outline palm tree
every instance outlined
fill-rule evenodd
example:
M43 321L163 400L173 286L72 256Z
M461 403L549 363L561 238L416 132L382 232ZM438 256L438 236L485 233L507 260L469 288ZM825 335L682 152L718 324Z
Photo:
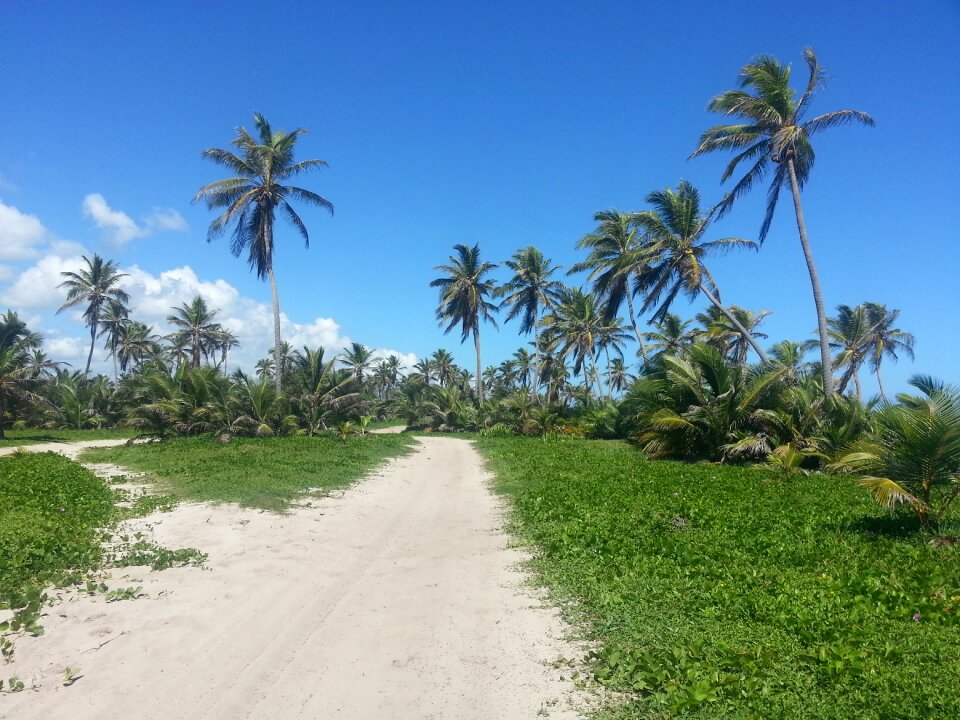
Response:
M116 381L118 376L117 355L117 348L123 330L123 326L129 322L129 310L124 303L115 299L110 299L103 311L100 319L101 329L98 336L107 335L107 345L113 362L114 372L114 380Z
M832 362L835 369L844 371L835 390L842 395L852 378L855 387L857 400L861 400L861 385L859 377L859 368L867 360L870 350L868 346L869 342L870 320L863 305L852 307L840 304L837 308L837 317L827 318L830 347L839 352Z
M592 290L604 307L607 318L611 319L619 314L620 307L626 301L632 327L638 342L641 355L646 362L647 356L642 337L638 326L632 297L640 292L639 278L646 269L647 257L641 233L634 216L611 209L595 213L593 220L599 224L596 230L580 239L577 244L577 249L590 249L588 259L575 265L568 274L589 270L588 280L592 283Z
M228 358L229 350L240 345L239 340L231 331L219 325L218 328L214 333L214 345L213 350L221 352L221 359L218 364L222 369L224 376L228 375Z
M645 333L645 337L648 343L648 349L656 351L657 355L666 354L674 355L683 353L686 348L694 341L698 331L687 329L694 323L689 320L684 321L676 314L668 312L663 315L663 319L655 325L656 330Z
M453 384L454 377L457 372L457 367L453 357L447 350L441 348L437 350L431 355L430 361L438 384L444 387L449 387Z
M914 335L894 327L900 312L896 309L889 311L881 303L864 303L865 310L868 317L868 348L871 366L875 372L880 392L884 402L888 401L882 381L880 371L881 363L885 355L895 362L898 358L898 352L906 354L912 360L914 356L913 350L914 342Z
M129 295L117 286L121 278L126 277L126 273L119 273L117 265L112 261L105 261L98 254L94 254L93 261L83 256L86 267L77 272L61 272L66 279L58 287L67 289L67 298L58 310L58 314L68 308L83 304L87 304L83 314L86 325L91 329L91 343L84 374L88 376L102 311L108 301L113 300L123 303L129 302Z
M574 375L584 372L585 386L589 388L594 379L598 381L594 368L600 335L605 324L603 308L598 305L596 298L592 293L586 293L579 289L573 289L546 319L548 342L551 348L563 359L572 355ZM600 397L599 387L596 395Z
M238 129L232 144L239 150L239 154L226 149L212 148L203 151L202 156L233 171L237 176L205 185L195 194L194 201L204 200L210 209L224 209L208 228L208 242L223 234L229 225L234 225L231 250L235 256L248 252L248 263L260 279L269 278L273 298L275 367L282 367L281 359L280 308L274 269L274 221L278 212L290 223L309 247L309 236L305 224L289 202L294 200L328 210L332 215L334 207L328 200L313 192L300 187L282 184L302 173L327 166L323 160L294 161L295 144L305 130L297 129L290 132L274 131L263 116L257 112L254 116L254 123L259 136L259 142L242 127ZM275 373L275 384L278 395L281 387L281 373Z
M898 405L887 405L876 414L875 421L878 427L876 435L853 444L829 469L861 473L859 484L871 491L879 504L891 509L899 505L910 506L923 526L936 525L943 518L951 504L960 494L960 393L954 388L929 384L929 378L913 377L909 382L924 392L925 397L918 398L908 397L909 402Z
M636 213L636 222L644 229L648 244L648 266L638 279L647 296L640 312L645 312L659 304L652 317L654 321L662 321L669 312L673 300L682 291L692 302L701 292L748 340L762 361L766 363L768 359L763 350L729 310L720 303L719 289L702 259L711 252L742 248L757 249L753 241L732 237L703 242L703 236L714 216L712 211L705 216L701 213L699 192L687 181L681 181L676 191L669 189L651 192L645 200L655 209Z
M201 356L207 356L214 350L219 339L221 326L213 321L218 311L209 309L205 300L198 294L190 303L185 303L181 306L172 308L174 313L167 317L167 321L177 329L173 334L177 339L190 349L192 367L200 367L201 361Z
M414 375L422 379L424 385L429 387L431 379L434 379L436 370L433 362L430 358L426 358L419 361L413 365Z
M809 179L815 157L809 137L825 129L854 122L872 126L875 122L867 113L854 110L838 110L804 121L809 104L817 90L824 85L825 76L812 49L807 48L802 52L809 71L807 86L798 101L790 83L791 68L768 56L762 56L742 68L739 76L741 88L724 92L710 101L707 110L743 119L743 124L714 126L702 134L699 146L691 157L719 150L731 150L737 153L726 168L721 181L726 181L744 160L754 163L727 196L722 211L729 209L733 202L773 170L773 177L769 187L766 214L759 233L760 244L764 241L769 230L781 189L788 185L792 193L798 231L809 274L817 313L824 394L830 396L833 390L828 330L821 286L808 239L799 192Z
M534 332L534 376L538 375L540 352L540 324L542 311L551 309L560 300L563 287L561 282L549 279L558 268L535 247L529 246L516 252L511 259L504 263L513 273L513 277L505 284L497 289L496 296L504 298L502 305L510 308L505 321L521 317L520 332L526 334ZM537 382L530 384L531 398L537 395Z
M356 382L358 391L362 390L364 376L364 372L369 369L372 362L373 351L359 343L353 342L350 348L344 351L338 359L352 374Z
M29 330L25 322L21 320L16 312L9 311L0 317L0 440L5 437L4 430L5 418L10 400L18 400L22 402L35 402L43 400L34 390L36 382L36 375L30 361L30 352L39 348L42 338Z
M159 353L158 337L153 334L153 328L141 322L136 321L125 324L122 328L118 344L117 354L121 372L126 372L127 368L132 365L137 370L141 370L145 360L150 357L155 356Z
M436 317L442 326L446 322L445 335L457 325L461 325L461 343L473 335L476 355L476 368L475 381L478 401L482 402L483 398L480 332L481 319L498 326L492 314L498 307L486 299L495 294L495 282L484 277L498 266L492 263L480 261L479 244L471 248L458 243L454 247L455 255L449 256L450 263L434 267L446 275L431 281L430 286L441 288Z
M732 304L727 310L739 321L739 327L733 325L728 319L726 315L714 306L709 306L705 312L696 314L697 320L704 327L700 337L708 342L715 344L724 352L729 353L731 361L745 366L751 339L765 339L769 336L756 329L771 312L766 310L755 312ZM740 327L747 331L747 337L741 332Z

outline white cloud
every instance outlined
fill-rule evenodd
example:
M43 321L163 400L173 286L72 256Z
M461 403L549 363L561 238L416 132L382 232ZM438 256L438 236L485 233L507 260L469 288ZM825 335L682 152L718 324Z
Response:
M97 193L85 195L82 205L84 214L93 220L97 227L105 231L109 240L118 245L122 245L133 239L144 236L144 231L124 212L111 209L102 194Z
M183 232L188 229L186 221L176 210L169 208L155 208L145 219L145 226L149 232L170 231Z
M125 275L118 284L129 294L133 318L153 326L156 333L162 335L171 332L166 320L174 307L190 302L196 295L202 296L211 309L218 311L216 319L237 336L241 346L230 353L230 367L252 370L257 360L266 356L273 343L273 310L271 304L242 295L238 289L224 279L206 280L199 277L194 269L185 265L154 274L136 265L119 268ZM91 253L78 244L50 239L44 249L47 255L18 273L0 264L0 308L9 307L23 313L28 309L39 313L29 325L44 332L47 351L52 358L77 363L85 360L88 342L82 334L72 337L83 326L82 307L63 313L51 327L53 313L64 301L65 291L58 287L63 280L62 272L76 271L83 266L82 254L92 258ZM281 312L281 336L294 347L324 347L330 355L340 352L352 342L335 319L318 316L306 322L296 322ZM375 349L376 359L396 355L407 369L417 361L416 355L388 349ZM98 349L94 355L94 371L110 372ZM101 207L95 200L91 208L110 211L100 217L119 217L104 202ZM122 218L113 225L119 229L124 224ZM70 329L65 333L58 329L58 325Z
M103 230L108 241L116 247L122 246L134 239L147 237L159 232L172 231L187 231L187 222L176 210L168 208L155 208L144 220L143 225L139 225L128 215L122 211L111 209L104 196L98 193L92 193L85 196L82 205L83 213L91 219L98 228Z
M14 283L0 292L0 304L17 309L25 308L47 310L58 308L64 300L66 292L58 287L63 280L61 273L67 271L75 271L83 264L80 255L67 257L55 255L48 255L18 275Z
M0 260L21 260L34 258L38 255L37 246L44 241L48 233L39 219L34 216L23 213L16 208L0 202Z
M49 337L44 339L44 350L51 359L62 362L69 362L75 365L81 360L85 361L89 348L90 339L81 337ZM94 355L96 358L96 349Z

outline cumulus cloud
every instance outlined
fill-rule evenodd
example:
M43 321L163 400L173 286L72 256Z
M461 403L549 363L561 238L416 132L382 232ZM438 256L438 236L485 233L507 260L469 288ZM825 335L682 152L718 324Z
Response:
M22 212L15 207L0 202L0 260L20 260L31 259L38 256L38 247L46 238L49 233L37 217Z
M142 226L122 211L111 208L102 194L92 193L85 196L82 205L84 215L91 219L97 227L103 231L107 240L116 247L122 246L134 239L147 237L158 232L171 231L184 231L188 228L185 219L175 210L167 208L155 208L144 220Z
M69 256L48 255L19 274L13 284L0 291L0 305L20 309L56 310L65 300L65 292L57 286L63 281L62 272L75 271L81 266L82 259L79 255Z
M89 348L90 337L61 337L53 336L44 338L44 349L49 357L61 362L67 362L77 366L77 361L84 361Z

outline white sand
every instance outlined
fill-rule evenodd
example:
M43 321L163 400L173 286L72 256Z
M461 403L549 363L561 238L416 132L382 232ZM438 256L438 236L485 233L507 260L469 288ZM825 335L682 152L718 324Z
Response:
M516 566L523 554L507 547L499 505L489 489L479 456L467 441L439 437L422 439L416 453L396 460L340 497L327 498L283 516L229 506L187 505L140 521L166 547L197 547L210 555L206 568L117 571L110 587L142 586L149 598L107 604L102 597L69 599L47 611L44 637L18 639L14 662L0 669L0 677L17 676L37 689L0 696L0 717L21 720L161 718L408 720L514 720L579 717L571 707L580 701L564 670L549 666L552 661L581 654L562 640L565 630L555 612L541 608ZM68 665L83 676L66 688L60 680Z

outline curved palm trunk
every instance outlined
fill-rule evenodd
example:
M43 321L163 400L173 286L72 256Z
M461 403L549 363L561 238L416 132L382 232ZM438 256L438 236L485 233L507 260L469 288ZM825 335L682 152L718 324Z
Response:
M483 384L481 370L481 356L479 330L477 327L474 331L474 340L476 355L476 391L479 403L483 403Z
M630 319L639 345L639 351L645 363L648 359L646 351L637 323L631 294L627 293L627 302Z
M749 343L764 364L769 364L769 359L750 332L746 330L743 326L729 310L720 303L701 283L698 288L716 308L722 312L725 316L737 329L741 334Z
M829 342L822 292L820 282L807 236L798 183L793 158L786 159L791 186L799 235L810 278L817 314L824 395L828 398L833 395L833 381Z
M885 389L882 382L880 371L880 365L878 361L875 368L875 372L881 396L885 404L889 404L889 400L886 394Z
M268 271L268 275L271 287L273 302L274 328L274 335L275 387L279 395L282 387L281 346L280 317L280 313L277 286L273 270L272 263Z

